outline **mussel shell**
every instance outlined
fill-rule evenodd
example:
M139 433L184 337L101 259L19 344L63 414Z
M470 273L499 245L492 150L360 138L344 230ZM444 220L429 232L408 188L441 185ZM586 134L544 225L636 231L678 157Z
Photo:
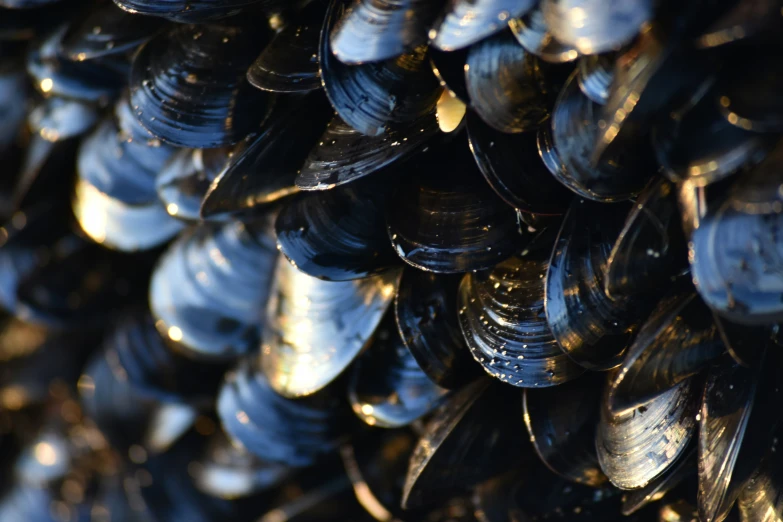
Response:
M327 4L326 0L313 0L299 14L294 22L286 25L276 34L247 71L248 81L254 86L262 90L282 93L307 92L321 88L320 72L317 58L321 27Z
M564 44L554 38L549 31L542 11L540 7L536 7L521 18L512 18L509 22L509 26L520 45L527 51L547 62L556 63L566 63L577 59L578 53L575 48Z
M495 192L506 202L513 207L525 212L548 215L564 213L573 195L553 178L538 153L536 132L516 134L501 133L489 126L475 112L469 111L466 118L470 149L479 169Z
M780 182L780 166L783 159L783 146L778 145L765 161L738 181L720 206L708 214L692 236L690 258L694 281L700 294L711 308L729 320L745 324L767 324L783 319L783 309L780 298L781 291L780 266L777 260L779 250L777 232L783 213L783 198L778 189Z
M486 372L505 383L520 387L541 387L558 385L577 377L585 371L563 352L552 334L544 313L545 276L554 236L553 231L545 231L538 236L521 252L496 265L489 271L465 274L460 286L458 303L460 326L473 356Z
M125 82L125 76L98 60L87 62L77 62L66 59L61 53L62 41L68 29L68 24L64 24L46 36L32 49L27 58L27 69L37 89L45 95L56 95L88 102L105 104L119 93Z
M728 123L746 131L763 132L783 132L783 96L778 95L783 87L783 77L780 67L773 61L748 60L744 57L743 62L731 67L731 74L724 73L719 79L716 88L719 110ZM771 16L781 17L778 12Z
M601 400L601 389L603 378L600 374L595 374L549 389L526 389L523 397L524 419L532 443L539 457L549 469L571 481L595 487L602 485L607 479L598 465L595 442L595 436Z
M546 279L545 312L552 333L563 351L576 362L589 369L607 369L620 364L622 355L632 339L636 324L643 317L649 304L639 297L611 299L604 292L603 273L611 248L619 231L621 216L628 205L603 206L583 200L576 200L566 215L551 257Z
M601 126L594 136L595 141L591 156L594 163L616 156L627 148L645 140L652 120L679 108L703 88L705 81L709 83L716 63L710 56L695 55L693 50L686 46L679 46L668 37L665 31L654 26L642 32L633 45L619 55L615 61L614 76L606 102L600 109L599 122Z
M333 56L329 36L337 18L342 15L344 9L343 0L332 0L323 26L319 48L319 60L322 82L330 102L342 120L361 133L371 137L383 134L388 127L408 124L434 112L441 89L426 60L426 47L421 46L396 58L380 62L360 65L345 65Z
M643 508L647 505L660 499L670 491L675 488L683 481L696 473L696 468L697 454L696 445L692 443L692 448L687 454L682 456L673 466L668 469L660 476L642 488L628 492L624 495L622 509L623 515L629 516Z
M738 497L738 504L741 522L749 522L759 520L773 522L781 520L783 516L783 498L781 498L781 487L783 487L781 472L783 468L777 445L774 441L773 445L757 470L745 484Z
M168 214L179 219L189 221L197 221L201 219L200 214L203 200L215 179L224 171L228 164L231 151L228 147L217 149L183 149L176 151L159 172L155 180L156 191ZM208 216L210 221L219 220L213 216Z
M188 467L196 488L209 495L230 500L248 496L277 485L292 474L292 470L284 464L260 460L240 445L233 444L221 430L210 437L199 459Z
M74 214L85 233L96 242L117 250L128 251L150 249L166 241L182 229L182 224L169 216L158 198L155 188L155 176L174 152L173 148L157 141L149 134L144 138L139 139L145 132L143 128L137 126L131 133L118 129L114 120L108 116L81 145L77 162L78 177L73 202ZM128 122L135 123L126 99L121 99L116 106L116 115L121 127Z
M535 130L547 117L551 94L547 79L547 72L536 57L521 47L508 29L471 47L465 65L466 84L472 107L487 124L501 132L514 133Z
M111 3L106 3L90 11L86 18L70 26L64 36L62 43L61 52L71 60L82 61L129 52L145 42L163 27L163 21L157 18L142 16L134 16L119 9Z
M311 276L330 281L343 281L376 275L400 262L385 234L386 222L385 216L391 188L384 180L366 179L327 191L306 194L296 200L292 200L281 209L275 224L278 247L285 257L299 270Z
M428 51L430 62L433 72L438 79L440 83L447 91L467 105L470 105L470 98L467 89L465 74L464 70L469 50L465 49L447 52L430 47Z
M719 333L728 353L737 363L747 367L754 367L759 364L764 353L763 347L767 345L770 341L775 342L779 329L779 325L746 325L734 323L720 316L713 311L713 317Z
M312 396L294 400L286 398L276 393L262 372L255 371L249 364L241 364L237 370L228 376L217 397L217 411L224 429L234 442L238 442L255 455L269 462L276 462L295 467L311 465L317 457L335 450L352 428L351 413L346 401L326 389Z
M0 123L0 154L8 148L16 138L26 117L28 81L24 70L16 69L15 70L5 71L0 70L0 111L3 115L2 123Z
M395 299L395 312L398 328L403 341L422 369L434 383L449 389L456 389L480 376L480 370L471 357L460 329L457 311L457 295L461 275L440 275L422 271L409 267L404 270Z
M202 203L201 214L205 217L233 214L275 201L299 191L294 182L305 155L317 142L333 113L322 92L314 92L302 97L293 95L278 98L268 116L257 133L249 135L235 148L227 165L210 187Z
M336 23L330 34L332 53L343 63L350 64L381 61L398 56L425 42L427 38L428 27L438 13L439 2L428 0L357 0Z
M595 54L618 49L633 38L639 32L643 25L652 18L654 1L650 0L617 0L613 1L593 0L542 0L542 9L546 23L555 38L564 44L575 47L581 54Z
M150 306L160 333L176 342L192 355L219 359L236 357L250 350L256 339L258 325L269 294L274 264L278 257L268 225L263 221L246 225L237 221L221 225L206 224L189 231L174 242L160 259L153 274L149 289Z
M731 124L723 119L717 110L712 89L705 94L695 106L683 115L676 114L653 129L653 142L658 160L664 168L664 173L674 182L688 180L697 185L704 186L724 179L745 167L755 164L764 159L771 141L763 136Z
M397 329L391 314L387 314L387 318L375 334L372 344L356 361L349 386L349 397L353 410L362 421L372 426L391 428L395 428L407 425L428 413L442 402L448 391L431 381L403 342Z
M600 106L585 96L579 88L578 71L574 71L568 79L555 104L551 119L553 143L561 162L561 168L551 172L561 183L580 196L602 202L613 202L631 198L642 190L654 172L649 166L647 150L638 144L608 160L602 161L598 164L592 164L592 154L596 136L600 131Z
M402 507L408 509L434 503L441 499L451 497L462 487L466 487L518 466L529 449L520 443L519 435L524 429L520 415L509 414L506 408L518 395L487 379L478 379L455 394L436 411L425 427L422 435L412 454L403 490Z
M353 361L371 337L394 296L400 273L397 269L362 279L334 282L321 280L301 272L286 260L279 259L262 329L261 350L261 367L273 390L286 397L296 397L313 394L337 378Z
M726 351L710 312L692 289L682 291L675 291L661 301L640 329L620 368L610 383L609 409L618 413L640 407L655 397L695 374Z
M351 182L380 170L415 154L425 147L429 139L438 134L438 124L434 112L404 126L388 129L379 136L367 136L357 131L337 116L332 119L317 145L312 149L296 179L296 185L303 190L327 190Z
M178 25L148 42L134 58L130 79L130 98L134 113L143 126L163 141L182 147L199 148L211 148L234 144L251 131L261 120L266 109L266 96L250 85L246 78L246 71L264 45L264 32L241 26L217 25Z
M534 0L450 0L447 6L434 25L429 35L431 43L434 47L443 51L452 51L466 47L504 29L509 19L519 17L534 7Z
M599 463L611 482L620 489L637 489L645 486L671 466L681 457L696 429L695 415L698 407L697 400L701 390L693 380L685 380L640 407L613 415L608 406L608 395L610 388L606 387L596 438L596 445Z
M464 136L461 132L450 144L430 147L428 151L417 156L415 163L406 165L421 172L418 178L404 181L392 199L387 219L389 236L399 256L408 264L420 269L441 273L455 273L487 268L512 255L526 241L517 227L515 211L504 204L482 179L464 143ZM450 172L444 177L441 172Z
M233 16L240 13L247 7L266 2L268 0L230 0L226 1L220 0L166 0L162 1L152 0L114 0L115 4L122 9L131 13L161 17L174 21L186 23L200 22Z
M37 106L29 113L28 122L31 132L38 135L46 141L57 142L80 136L89 131L99 121L99 113L97 108L91 104L59 97L50 97Z
M708 374L700 413L699 436L699 479L698 506L700 519L710 522L723 520L727 515L743 486L755 470L770 447L774 445L776 429L779 424L776 408L780 395L781 378L779 360L774 350L767 350L757 368L746 368L727 360L713 366Z
M661 177L651 181L638 197L613 247L606 265L604 284L605 293L611 297L622 296L629 296L658 289L663 285L669 284L676 274L682 272L687 266L687 255L676 197L676 187Z
M580 89L584 95L594 102L602 105L607 102L613 77L615 58L614 53L607 53L607 54L583 56L579 61L578 66L578 80Z

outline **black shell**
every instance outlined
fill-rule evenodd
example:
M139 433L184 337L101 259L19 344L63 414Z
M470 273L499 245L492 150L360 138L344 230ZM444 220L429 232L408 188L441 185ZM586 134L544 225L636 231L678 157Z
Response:
M486 372L505 383L522 388L552 386L564 383L581 375L585 370L572 361L560 348L551 331L544 313L545 277L554 237L553 231L544 231L521 252L496 265L489 271L466 274L460 286L459 303L460 326L473 356L483 367Z
M423 370L403 342L394 322L393 314L387 314L386 319L376 332L371 346L356 360L348 387L349 397L353 411L362 421L371 426L395 428L407 425L427 414L441 403L448 391L434 383Z
M431 0L357 0L343 15L331 31L331 48L334 55L341 61L348 64L380 61L398 56L426 42L428 29L438 12L439 2Z
M322 31L319 49L319 59L322 82L331 103L342 120L361 133L370 136L382 135L388 127L408 124L434 112L441 89L426 60L426 48L421 46L396 58L380 62L360 65L345 65L332 55L329 35L338 17L342 15L344 7L342 0L332 0Z
M607 369L620 364L622 354L630 343L639 321L653 304L646 302L649 298L620 298L613 300L604 292L603 273L612 245L617 237L626 205L603 206L583 200L576 200L565 218L551 258L546 278L546 290L545 309L549 325L562 350L580 364L590 369Z
M428 50L430 61L433 72L438 79L441 85L454 96L466 104L470 105L470 98L467 89L465 74L464 70L469 50L465 49L454 51L441 51L431 46Z
M595 487L602 485L607 479L598 464L595 442L595 434L599 416L603 377L599 374L593 374L556 387L545 389L526 389L523 398L524 420L533 445L540 458L549 469L571 481Z
M289 93L294 92L305 92L322 88L318 60L318 48L323 19L327 4L327 0L313 0L299 14L294 22L286 25L276 34L255 61L247 72L248 81L257 88L268 91Z
M436 22L429 35L432 44L435 48L445 51L452 51L469 46L489 36L506 28L506 24L510 18L518 18L534 7L535 0L449 0L447 6Z
M456 389L480 376L480 368L471 357L460 329L457 311L457 294L461 276L434 274L407 267L403 272L395 300L395 312L398 328L403 341L425 373L436 383L446 388Z
M572 194L554 179L539 155L537 141L537 134L533 132L514 134L501 133L491 127L472 111L468 111L466 119L470 148L479 169L495 192L506 202L513 207L525 212L547 215L564 213L572 198Z
M613 78L615 60L616 58L615 53L605 53L607 54L583 56L579 61L578 66L578 80L580 88L583 94L595 102L602 105L607 102Z
M332 119L317 145L312 149L296 179L296 185L303 190L327 190L355 180L380 170L415 154L425 147L430 139L439 132L438 123L434 113L428 113L421 118L406 125L388 129L381 135L372 137L364 135L336 116Z
M144 127L162 140L178 146L196 148L210 148L234 144L250 132L261 120L266 109L266 96L248 83L245 72L263 47L265 32L241 26L217 25L178 25L148 42L134 58L130 81L130 100L135 115Z
M247 137L236 146L228 163L206 193L201 206L201 215L206 218L236 214L258 206L267 204L299 191L294 182L306 153L314 146L332 114L332 110L321 92L315 92L302 97L293 95L278 98L260 129Z
M214 19L229 17L240 13L249 6L256 4L272 3L268 0L162 0L114 0L115 5L128 12L162 17L175 21L188 23L193 22L201 22Z
M577 59L578 53L574 47L566 45L555 39L549 31L540 5L522 17L509 20L509 26L520 45L527 51L547 62L556 63L570 62Z
M281 209L275 224L278 247L288 260L302 272L324 280L341 281L360 278L377 274L400 262L385 234L387 204L389 200L391 187L381 180L366 179L327 191L306 194L289 202Z
M517 133L536 129L548 116L551 94L547 79L545 68L536 57L521 47L508 29L471 47L467 59L465 68L466 82L472 108L476 111L487 124L502 132Z
M641 327L618 372L610 383L609 408L616 413L638 407L695 374L726 351L710 312L692 289L675 292L663 299Z
M525 239L517 229L517 221L514 210L504 204L482 179L464 143L464 137L461 133L451 144L430 148L427 152L419 155L410 166L411 170L421 172L417 179L404 182L392 200L387 220L389 236L398 254L406 263L421 269L442 273L454 273L487 268L511 255L524 243ZM444 177L440 172L450 172Z
M647 149L640 144L629 148L620 154L596 164L592 164L592 154L596 137L600 131L600 106L585 96L581 91L578 84L578 71L574 71L567 81L556 102L551 119L553 144L560 160L560 168L552 171L553 175L568 188L580 196L602 202L613 202L631 198L642 190L654 172Z
M743 62L732 68L732 74L725 73L719 78L715 91L721 113L728 123L746 131L765 132L783 132L783 97L779 94L783 86L783 73L776 61L764 62L757 60L744 59ZM778 18L782 15L778 12L771 15Z
M317 457L335 450L354 426L350 421L353 416L346 401L329 389L312 396L295 400L282 397L273 390L263 373L256 371L248 364L241 364L237 370L228 376L218 396L217 411L223 427L231 438L259 457L270 462L279 462L295 467L311 465Z

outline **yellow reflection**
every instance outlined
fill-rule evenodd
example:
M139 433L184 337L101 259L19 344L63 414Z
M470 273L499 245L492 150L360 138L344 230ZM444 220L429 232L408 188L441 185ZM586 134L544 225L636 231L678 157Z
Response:
M176 216L178 212L178 205L174 203L169 203L166 208L169 215Z
M79 180L76 185L74 212L78 221L82 228L92 239L98 243L102 243L106 240L107 219L107 215L109 200L108 196L97 189L92 185L83 180Z
M39 442L34 449L34 453L36 460L45 466L53 466L57 461L57 454L52 445L46 442Z
M168 330L168 335L171 340L175 341L179 341L182 339L183 335L182 331L179 327L175 326L171 326Z
M47 93L51 91L53 87L53 80L50 78L44 78L40 83L40 88L42 92Z
M441 131L447 133L452 132L458 128L465 115L466 107L459 99L452 95L449 91L444 89L437 103L436 114L437 120Z

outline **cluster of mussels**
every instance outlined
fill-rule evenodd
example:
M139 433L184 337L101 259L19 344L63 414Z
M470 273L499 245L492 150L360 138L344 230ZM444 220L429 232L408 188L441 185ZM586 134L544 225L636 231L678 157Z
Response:
M0 0L0 456L0 520L11 522L297 522L314 521L503 522L507 521L772 522L783 520L783 414L783 335L783 51L782 0L8 0Z

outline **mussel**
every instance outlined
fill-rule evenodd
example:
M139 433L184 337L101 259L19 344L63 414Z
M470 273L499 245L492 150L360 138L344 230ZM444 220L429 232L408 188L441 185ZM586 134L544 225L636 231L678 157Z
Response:
M469 46L491 35L504 29L509 19L520 17L532 8L536 2L532 0L522 0L518 1L504 0L449 0L447 6L435 23L434 28L430 31L429 36L433 46L444 51L452 51Z
M181 149L176 151L161 169L155 179L155 185L158 196L163 204L167 213L173 217L187 221L199 221L202 203L213 182L227 169L231 148L218 148L216 149ZM211 221L217 221L225 216L213 216L206 216Z

